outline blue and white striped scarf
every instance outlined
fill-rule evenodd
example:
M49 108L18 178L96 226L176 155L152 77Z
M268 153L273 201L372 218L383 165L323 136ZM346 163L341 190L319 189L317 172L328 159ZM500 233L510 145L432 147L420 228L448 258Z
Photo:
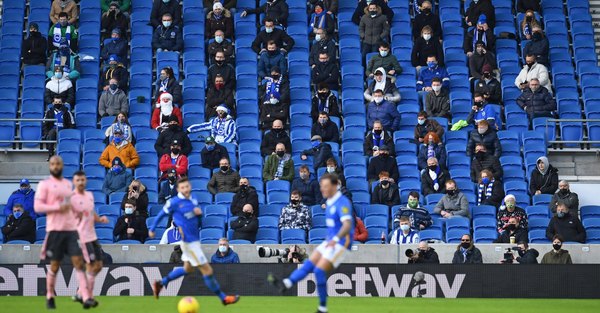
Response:
M481 205L483 199L482 198L483 193L485 187L485 198L487 199L491 197L492 195L493 183L494 185L495 180L491 180L489 184L486 186L482 183L478 185L478 192L477 205Z

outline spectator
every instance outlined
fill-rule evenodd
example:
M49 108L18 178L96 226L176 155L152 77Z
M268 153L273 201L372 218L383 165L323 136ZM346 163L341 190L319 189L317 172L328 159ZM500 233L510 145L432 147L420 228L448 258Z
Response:
M100 78L100 84L105 91L110 88L110 79L117 79L119 88L124 91L128 91L128 84L129 74L126 68L117 55L110 55L108 59L108 66L102 74Z
M229 143L236 144L236 125L235 121L229 113L229 109L222 105L216 107L217 115L208 121L200 124L195 124L188 127L187 130L190 133L206 130L210 130L210 135L214 138L216 143Z
M439 17L432 12L432 3L428 0L422 1L422 2L419 14L415 14L412 29L413 39L417 39L425 26L429 26L433 32L433 37L441 39L442 37L442 29Z
M169 169L167 172L167 179L163 180L159 185L158 204L165 204L167 200L177 195L177 187L176 189L177 183L178 175L175 169Z
M211 87L217 75L221 75L223 78L226 87L231 89L235 88L236 80L235 75L235 71L234 67L230 64L226 62L225 52L221 51L217 51L215 55L215 60L213 64L209 66L207 74L207 80L209 84L209 87Z
M170 264L183 264L182 257L182 253L181 246L178 244L174 244L173 250L170 256L169 261ZM179 232L177 229L177 233ZM164 235L166 232L162 234Z
M309 3L312 5L314 5L321 2L323 3L323 9L328 12L326 13L329 14L337 14L338 10L338 0L311 0L307 3Z
M484 144L486 153L493 155L498 158L502 155L502 148L496 132L490 128L487 120L481 120L477 125L477 129L470 132L469 138L467 146L467 155L472 157L475 150L474 147L478 144Z
M517 104L527 113L530 120L539 117L548 117L552 118L557 108L556 102L549 91L545 88L540 88L540 81L536 78L532 78L528 84L528 88L524 89L520 96L517 99Z
M229 160L229 155L227 149L221 145L215 142L214 137L208 135L205 139L205 147L201 150L201 154L202 166L211 170L219 167L219 161L224 158Z
M416 85L416 90L422 95L423 92L428 92L432 90L431 86L432 80L435 76L436 77L440 78L442 82L442 88L449 89L450 78L446 69L438 64L436 55L431 55L427 57L427 67L422 68L420 69Z
M263 170L263 180L265 183L269 181L276 180L283 180L288 181L291 183L294 177L294 163L290 155L292 154L286 153L286 149L284 143L278 143L275 148L275 152L268 156L264 165Z
M574 216L579 216L579 201L578 194L570 190L569 182L565 180L561 180L558 184L558 189L553 195L551 200L549 204L549 209L553 212L551 213L556 213L556 209L559 203L563 203L568 208L570 213Z
M308 30L309 40L313 40L318 32L319 29L324 29L328 33L334 33L335 29L335 23L334 19L330 13L329 15L322 1L317 1L313 7L313 12L310 17L309 20Z
M392 234L389 243L398 245L403 244L414 244L420 242L419 233L411 228L409 218L405 217L400 218L399 226Z
M99 159L99 163L107 169L112 167L113 162L114 158L119 157L122 162L126 168L135 169L139 164L140 160L135 148L129 141L123 139L123 135L122 130L118 129L113 132L112 142L104 149Z
M531 41L529 41L525 44L525 48L523 51L524 55L536 55L536 61L540 64L547 66L549 65L548 57L549 53L549 43L548 38L544 35L543 31L540 26L533 26L532 29Z
M398 185L392 181L391 183L389 179L390 174L386 171L382 171L378 173L379 179L379 183L375 187L371 194L371 204L378 204L387 205L388 207L392 207L400 204L400 200L399 189Z
M395 156L395 146L393 136L391 132L384 130L381 121L377 120L373 121L373 126L372 130L368 132L364 140L363 146L364 150L364 154L370 156L378 156L380 147L384 145L388 147L391 156Z
M413 254L411 258L410 256L408 262L409 264L428 263L435 264L439 264L439 257L437 253L434 248L429 247L428 242L424 240L419 243L418 248L418 252Z
M493 155L488 153L484 144L480 143L475 146L475 150L471 162L471 174L470 174L472 182L477 182L480 176L480 171L487 170L491 172L495 180L500 181L503 177L503 169L499 161L499 158Z
M340 74L338 66L336 62L330 62L329 56L325 53L321 52L319 55L319 62L312 69L311 76L311 80L313 85L318 86L322 83L327 84L330 90L339 90L339 80Z
M240 262L238 254L229 246L229 240L226 238L220 238L218 244L218 248L211 258L211 264L239 264Z
M528 244L525 240L524 242L519 242L518 245L519 250L518 251L518 255L520 255L514 259L520 264L538 264L537 257L539 256L539 252L535 249L531 248L530 250Z
M162 24L155 29L153 34L152 43L152 48L158 53L164 51L169 51L182 52L183 48L183 39L181 31L179 26L173 24L173 17L167 13L162 16Z
M476 81L474 89L474 93L482 94L485 100L490 103L498 104L502 104L502 95L501 84L493 75L492 65L486 64L482 68L482 77Z
M215 33L215 31L220 30L224 32L224 36L229 39L233 39L234 34L234 30L233 19L231 14L228 10L224 10L223 4L219 2L215 2L212 7L212 11L207 14L205 22L205 38L209 39L211 35Z
M422 170L421 179L421 191L425 197L426 196L432 194L442 194L446 193L446 182L451 179L449 172L444 168L440 166L438 161L436 157L431 157L427 159L427 167Z
M175 169L179 177L183 176L187 176L188 166L188 158L181 153L181 144L177 140L173 140L170 147L170 153L165 154L160 157L159 164L159 168L161 172L161 179L164 179L167 174L168 170Z
M543 264L573 264L570 254L567 250L562 249L562 245L564 240L561 235L554 235L552 245L553 249L545 254L542 259L540 263Z
M226 11L233 9L235 9L237 4L237 0L226 0L222 1L223 4ZM217 1L221 2L220 0L203 0L203 7L207 9L212 7L214 3L219 2Z
M446 194L443 196L435 206L434 211L436 214L440 214L444 218L451 218L457 216L465 217L469 218L469 205L468 201L466 197L463 193L459 191L454 180L448 179L445 183Z
M125 210L126 203L130 200L135 202L136 214L141 216L148 217L148 209L149 199L146 187L140 180L134 179L129 185L126 195L125 193L121 202L121 209Z
M399 129L401 116L396 107L396 105L384 99L384 92L380 89L376 89L373 93L373 100L367 104L367 128L373 128L375 121L380 121L382 125L386 131L393 132Z
M131 0L101 0L101 6L102 12L106 12L110 10L113 6L117 8L121 11L124 12L128 12L131 6Z
M113 234L117 239L117 241L126 240L137 240L143 243L147 237L148 231L146 224L146 217L140 214L136 214L136 202L133 200L127 200L125 204L125 214L119 217L113 230Z
M337 176L340 183L343 188L346 184L345 176L344 176L342 167L338 165L336 159L332 157L333 158L329 158L326 162L326 173L333 174ZM326 200L325 198L324 201Z
M320 83L317 87L317 91L312 98L312 102L311 115L313 122L317 121L321 112L325 112L330 116L341 118L341 115L338 103L338 99L335 94L330 91L328 84L324 83Z
M277 45L275 41L271 40L267 44L267 51L260 54L260 58L258 64L258 72L259 80L263 79L270 74L274 67L278 68L280 73L287 74L287 63L285 55L279 50Z
M73 24L68 22L68 14L64 12L58 13L58 21L53 23L54 25L50 27L48 35L48 47L49 51L55 50L60 47L61 42L66 42L72 51L78 51L78 33L77 29Z
M381 42L379 45L379 49L378 54L373 55L369 60L366 71L366 75L370 78L374 78L375 70L381 69L383 74L383 82L388 74L392 82L395 82L395 76L402 74L402 69L395 55L391 54L391 50L390 45L386 42ZM381 79L377 81L381 84ZM385 88L379 88L383 90Z
M238 216L243 213L243 208L246 204L250 204L254 209L254 207L259 208L259 204L257 192L254 186L250 186L249 178L243 177L239 179L239 189L233 197L230 207L231 216ZM253 210L253 214L258 217L258 210Z
M289 13L289 9L288 5L285 1L281 0L268 0L267 2L260 6L256 8L248 8L242 11L240 17L245 17L249 14L265 14L265 23L266 19L270 19L272 23L285 27L287 26L287 20Z
M301 152L301 160L306 160L309 156L313 156L313 168L315 173L319 167L325 167L328 159L333 157L331 146L323 141L321 137L317 135L311 137L311 143L312 149L308 149Z
M325 112L320 112L317 122L313 124L311 131L311 136L317 135L321 137L323 141L330 142L339 142L340 138L339 137L339 131L338 127L336 123L330 120L328 114Z
M536 27L539 29L541 28L541 24L540 21L536 20L536 18L533 10L527 10L523 19L520 24L521 34L520 34L522 39L531 40L532 38L533 32L533 28Z
M354 223L355 227L354 232L354 241L364 243L367 241L368 237L368 231L364 224L364 222L359 217L354 214L354 218L355 222Z
M450 110L450 102L448 90L442 89L442 83L441 78L435 77L432 79L431 86L432 90L426 94L425 101L425 112L427 116L436 117L442 117L449 118L451 117Z
M291 151L291 142L289 137L287 133L283 128L283 123L279 120L274 120L272 124L271 130L266 132L263 136L261 143L261 152L262 156L270 155L275 150L277 143L284 143L286 151Z
M383 99L396 105L400 102L401 98L400 94L396 86L393 82L393 78L387 77L384 68L380 67L375 70L374 79L368 86L364 93L364 97L367 102L371 102L375 99L373 95L375 90L381 90L384 96Z
M502 232L501 232L499 236L493 243L507 243L514 244L518 242L528 242L528 235L527 230L521 227L517 218L515 217L510 217Z
M461 242L458 246L455 252L453 257L452 264L479 264L483 263L482 259L482 255L479 249L474 246L471 235L466 234L461 237ZM484 1L486 0L479 0Z
M154 95L154 99L158 99L162 93L168 93L172 95L173 99L172 98L173 103L180 105L182 104L182 94L181 87L177 81L174 75L173 69L170 67L165 67L161 69L159 76L159 80L156 85L156 90Z
M114 121L112 125L107 128L105 132L105 142L112 142L114 132L117 130L121 130L123 139L132 142L133 138L133 133L126 114L120 111L116 116Z
M214 172L210 180L207 185L207 189L211 194L216 195L217 193L230 192L236 193L240 189L239 184L240 179L240 175L230 167L230 163L228 159L221 159L219 163L219 171Z
M21 54L23 65L45 65L47 58L47 39L43 37L39 31L39 27L37 23L31 22L29 24L29 36L22 41Z
M60 130L66 129L70 129L75 127L74 119L71 113L65 105L64 107L61 97L59 96L53 98L53 107L47 110L44 116L48 121L43 122L42 129L42 138L45 140L54 141L57 139L57 135ZM54 144L50 142L47 146L49 154L49 159L54 153Z
M277 66L273 66L270 71L270 75L266 76L259 84L259 91L260 99L264 102L270 100L270 96L269 92L276 91L280 94L280 102L288 106L290 102L290 93L289 80L283 74L282 76L281 69Z
M392 10L388 5L386 1L382 0L359 0L358 4L353 14L352 18L352 22L357 25L359 25L362 17L366 15L369 16L370 14L369 5L373 4L377 5L381 14L385 15L387 22L391 24L394 14Z
M578 217L578 216L571 214L566 204L559 202L556 208L556 214L550 221L546 231L546 237L550 240L556 235L561 235L564 239L564 241L585 243L586 239L586 231Z
M485 19L487 16L487 23L490 29L493 29L495 26L495 9L493 5L491 0L480 0L478 1L472 1L469 5L465 12L465 23L469 26L475 26L474 24L480 19L483 14Z
M234 60L234 49L233 45L230 40L226 40L224 32L222 30L218 30L214 32L214 41L210 42L207 49L209 65L214 64L215 56L218 51L222 51L224 53L226 62L232 64Z
M54 76L46 83L44 97L45 103L53 103L54 99L57 98L61 99L61 102L70 106L75 106L75 90L72 83L69 79L67 75L65 75L62 67L56 67L54 70Z
M395 213L393 221L393 229L397 229L399 227L401 218L404 217L409 219L411 228L417 231L422 230L432 225L432 219L428 211L424 208L420 206L419 199L420 196L418 192L414 191L410 191L408 198L407 205L406 207L402 207Z
M311 216L311 212L308 206L303 203L301 193L297 190L292 190L290 198L290 203L282 208L279 220L279 226L278 224L280 230L291 229L302 229L308 232L311 228L312 223Z
M418 115L417 125L415 126L414 133L414 140L419 143L424 143L429 141L430 133L434 132L438 139L437 142L440 142L440 138L444 138L443 137L445 130L436 120L432 119L428 119L428 114L422 110Z
M477 79L481 79L483 74L483 67L488 64L491 68L493 70L497 68L496 60L496 56L493 52L486 49L487 46L485 42L481 41L477 41L475 45L474 53L470 56L469 61L469 65L470 77Z
M111 162L112 166L105 176L103 182L102 191L105 195L109 195L115 192L126 192L128 187L133 180L133 175L127 171L125 166L119 157L115 157Z
M504 189L500 181L496 181L492 173L488 170L483 170L480 172L480 176L477 193L477 205L491 205L497 208L499 207L505 195L504 193Z
M275 23L273 19L269 17L267 17L263 20L265 29L260 31L257 35L252 44L252 50L259 54L266 51L267 43L271 40L275 41L277 45L281 49L284 54L287 54L293 47L295 43L293 38L289 36L286 32L278 28L275 28ZM284 3L286 2L279 0L275 0L279 3Z
M526 211L520 207L516 206L516 199L514 195L509 194L504 197L504 205L499 208L497 215L497 230L500 234L505 229L509 222L510 218L515 218L519 223L520 228L524 229L528 229L528 221Z
M322 202L322 196L320 190L318 181L313 177L311 175L308 166L302 165L299 170L299 176L294 178L291 185L291 190L298 191L301 195L302 202L304 205L311 206L318 204Z
M34 220L37 218L34 209L34 202L35 190L32 189L29 180L25 178L20 180L20 188L13 192L9 197L4 208L4 216L9 216L13 211L13 207L18 204L22 206L27 214Z
M53 24L59 23L62 12L68 16L68 21L71 25L77 23L79 15L79 9L77 3L73 0L53 0L51 6L50 15L50 19Z
M477 126L480 121L485 120L487 121L490 127L494 130L498 130L501 126L501 118L493 106L489 105L482 94L476 93L473 96L473 105L469 114L466 121L470 124Z
M477 46L477 43L482 42L484 50L495 51L495 37L493 31L493 27L490 27L488 20L485 15L480 15L476 27L466 33L464 37L463 48L465 54L470 58L476 50ZM488 0L481 0L486 1Z
M224 105L234 111L235 106L234 97L234 92L229 88L225 86L224 78L219 74L217 74L214 79L215 79L214 84L208 88L205 105L205 119L209 119L217 114L216 108L220 106Z
M433 56L439 61L439 65L443 65L444 61L444 55L442 45L438 39L433 37L433 30L428 26L424 26L421 31L421 36L415 39L411 54L411 63L413 67L416 67L417 73L421 71L422 67L428 67L428 62L427 60L429 56Z
M558 169L552 166L549 162L548 157L543 156L536 159L536 169L533 170L530 176L530 184L529 189L531 195L548 194L553 195L558 188Z
M110 7L105 10L103 10L103 14L101 16L101 31L103 38L110 37L114 34L115 29L125 32L129 29L129 19L126 13L128 9L124 10L119 7L118 1L110 1ZM129 2L129 0L124 0L125 2ZM111 35L108 31L112 31ZM126 55L121 57L126 57Z
M552 88L547 68L542 64L538 63L536 55L532 54L529 54L525 56L526 63L515 80L515 85L522 91L530 87L529 84L533 79L537 79L540 86L544 87L552 95Z
M182 14L181 7L179 1L169 0L154 0L150 16L150 23L152 27L156 28L161 25L162 19L166 13L171 16L172 24L178 26L182 24Z
M526 11L531 10L537 12L541 12L541 1L537 0L517 0L516 4L516 8L517 12L521 13L525 13Z
M397 163L395 158L389 155L389 150L386 145L382 145L379 149L379 154L371 159L368 166L367 174L367 178L371 183L379 179L379 175L382 171L386 171L389 175L389 181L393 183L399 181L399 175Z
M173 219L171 222L171 226L166 229L163 234L160 240L160 244L166 244L175 245L173 253L171 255L171 259L168 263L183 263L178 261L174 262L172 261L174 254L178 254L177 258L181 259L181 249L176 249L178 248L182 238L180 231Z
M111 40L105 43L101 51L101 57L104 61L108 63L108 61L111 55L115 55L119 57L120 60L127 60L128 50L128 43L126 39L121 37L121 29L127 29L124 27L119 27L121 28L113 27L111 34Z
M154 146L156 151L159 156L170 153L171 147L171 143L175 140L181 144L181 154L188 156L192 149L192 145L186 133L181 128L177 117L173 115L170 118L168 128L160 133Z
M440 139L435 132L430 132L425 135L426 141L419 147L418 156L418 166L421 171L429 167L428 166L427 163L430 158L436 158L436 165L439 164L441 168L446 168L446 151L444 146Z
M36 224L30 215L25 212L22 204L18 203L12 207L12 215L7 216L5 225L2 226L1 230L4 238L4 242L8 243L15 240L20 240L27 241L34 244L36 237Z
M237 219L232 220L230 223L230 227L233 231L232 240L247 240L254 243L258 229L258 220L251 204L245 204L242 211L238 216Z
M48 59L46 66L46 74L47 78L52 78L54 73L54 69L58 67L63 69L65 77L69 79L73 82L80 77L80 71L79 57L76 53L72 52L68 46L65 41L60 44L58 50L53 51Z
M280 100L281 96L277 90L273 90L275 85L271 85L271 90L267 91L266 99L260 107L261 111L260 118L261 129L266 130L272 128L272 124L275 120L279 120L286 124L289 114L289 105L284 103Z
M309 64L312 68L318 64L319 60L319 55L324 52L328 55L329 59L335 60L337 56L337 49L336 44L334 40L328 36L328 32L324 29L318 28L315 35L315 43L312 45L309 56Z
M99 99L98 112L101 117L116 116L121 113L127 114L129 109L129 104L127 96L123 90L119 89L119 83L117 79L113 78L110 79L109 90L103 91Z
M382 9L378 4L371 2L368 6L364 15L360 18L359 29L359 34L361 45L361 51L363 60L367 54L373 52L377 52L380 43L388 41L390 30L390 23L385 15L382 15Z

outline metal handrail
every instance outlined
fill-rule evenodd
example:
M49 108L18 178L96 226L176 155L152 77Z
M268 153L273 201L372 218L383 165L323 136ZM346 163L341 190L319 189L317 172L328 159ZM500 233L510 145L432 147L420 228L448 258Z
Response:
M50 119L42 118L38 119L32 118L0 118L0 122L8 121L25 122L39 122L56 121L56 119Z
M545 130L547 135L548 131L549 123L557 124L563 122L578 122L582 123L595 122L600 122L600 119L561 119L549 118L545 120ZM549 140L548 143L553 144L600 144L600 141L596 140L597 141L589 140Z

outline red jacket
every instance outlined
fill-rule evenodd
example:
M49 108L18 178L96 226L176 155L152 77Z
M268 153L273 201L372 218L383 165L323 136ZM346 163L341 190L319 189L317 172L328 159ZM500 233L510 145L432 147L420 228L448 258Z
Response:
M186 156L182 154L179 155L175 165L172 164L171 159L171 154L164 154L160 159L159 166L160 172L164 173L170 169L175 168L178 175L179 176L183 175L187 175L188 167L188 160Z
M368 231L363 222L358 216L355 220L356 222L354 234L354 241L358 241L362 243L364 243L368 238Z
M155 108L153 111L151 122L151 127L154 129L161 125L161 112L160 108ZM175 107L173 107L172 115L178 116L177 117L179 121L179 126L182 127L183 125L182 114L179 108Z

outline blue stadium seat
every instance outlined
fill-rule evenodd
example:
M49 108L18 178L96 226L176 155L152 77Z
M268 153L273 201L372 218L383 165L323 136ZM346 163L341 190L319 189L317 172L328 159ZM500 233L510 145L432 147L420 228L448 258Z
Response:
M596 205L588 205L580 207L580 212L581 220L584 220L590 218L600 218L600 206Z
M529 206L525 208L528 218L528 219L535 218L549 218L550 216L550 212L547 205L532 205L534 206Z
M453 229L460 229L467 232L468 234L470 227L470 222L468 218L462 217L455 217L447 219L446 220L446 231L449 231Z
M460 228L453 228L455 229L448 230L446 233L446 238L445 242L448 243L460 243L461 237L466 234L470 233L468 229Z
M207 244L213 244L218 243L219 239L223 237L224 233L224 229L219 229L211 228L209 229L204 229L200 230L200 238L202 243Z
M441 230L437 229L426 229L419 232L420 241L421 240L425 240L429 241L430 240L443 241L443 234Z
M476 217L478 218L473 218L473 230L476 231L484 229L491 230L492 230L497 233L496 226L496 218L492 217Z
M257 232L256 238L257 244L260 240L261 243L279 243L279 230L275 228L276 229L273 229L259 228Z
M543 230L545 231L549 223L550 219L549 218L537 217L533 217L535 218L528 219L528 228L530 231L540 229L538 230Z
M496 240L498 236L498 232L494 229L479 229L474 231L474 233L473 238L475 243L492 243Z
M546 194L541 194L539 195L535 195L532 197L533 201L533 205L542 205L547 207L550 203L552 198L552 195Z
M308 235L309 243L312 244L319 244L325 240L327 236L327 230L323 228L314 228L309 231L309 237Z
M545 229L532 229L530 226L529 235L529 242L532 243L548 243L551 241L546 238L546 234Z
M202 220L202 229L211 229L211 228L224 230L225 226L225 222L226 220L224 217L220 216L205 216Z
M306 242L306 231L302 229L285 229L281 231L281 243L284 244L305 244Z
M484 217L485 218L491 218L495 219L496 217L496 209L494 206L488 205L478 205L480 206L472 207L471 212L471 218L475 219Z

